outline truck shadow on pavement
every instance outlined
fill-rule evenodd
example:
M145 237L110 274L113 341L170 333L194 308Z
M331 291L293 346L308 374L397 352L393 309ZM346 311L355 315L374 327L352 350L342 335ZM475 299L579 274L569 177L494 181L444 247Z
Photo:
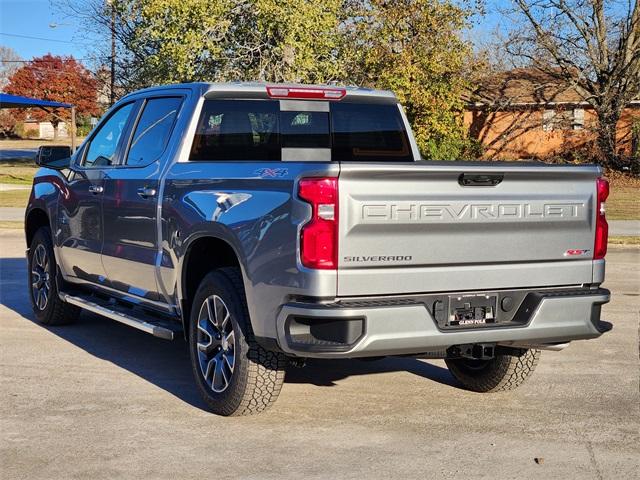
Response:
M186 343L180 338L174 341L162 340L119 323L84 311L77 324L47 328L35 321L27 295L26 260L21 258L0 258L0 303L25 319L96 357L110 362L148 381L197 408L206 409L204 402L200 399L192 378L192 373ZM447 369L415 359L408 358L387 358L375 361L347 360L310 360L304 368L289 367L285 382L323 386L336 386L336 381L353 376L405 371L442 384L458 386Z

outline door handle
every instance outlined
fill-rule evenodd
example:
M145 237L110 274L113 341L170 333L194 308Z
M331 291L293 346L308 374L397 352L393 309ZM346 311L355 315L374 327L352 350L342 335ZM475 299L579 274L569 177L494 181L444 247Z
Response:
M157 192L158 191L154 188L148 187L142 187L137 190L137 194L141 197L143 198L147 198L156 196Z
M89 188L89 192L93 194L98 194L103 193L104 189L104 187L99 185L91 185Z

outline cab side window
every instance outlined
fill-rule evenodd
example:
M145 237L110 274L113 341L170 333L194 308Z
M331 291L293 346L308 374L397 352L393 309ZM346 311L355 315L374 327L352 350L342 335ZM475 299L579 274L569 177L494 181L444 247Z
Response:
M206 100L204 104L192 147L189 159L193 161L281 161L281 150L279 136L279 105L278 101L256 100Z
M134 132L129 149L126 164L130 166L140 166L147 165L157 160L164 151L168 143L182 101L181 97L162 97L147 100Z
M129 103L116 110L100 128L91 140L89 145L82 165L86 167L104 167L113 165L115 158L114 158L117 147L134 105L133 103Z

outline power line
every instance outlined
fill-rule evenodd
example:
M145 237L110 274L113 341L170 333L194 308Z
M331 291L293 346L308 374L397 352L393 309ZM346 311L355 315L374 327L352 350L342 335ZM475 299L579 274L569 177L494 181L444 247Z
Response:
M13 37L29 39L45 41L57 42L60 43L67 43L71 44L75 42L71 41L63 40L49 38L32 36L17 34L15 34L0 32L0 35L8 36Z

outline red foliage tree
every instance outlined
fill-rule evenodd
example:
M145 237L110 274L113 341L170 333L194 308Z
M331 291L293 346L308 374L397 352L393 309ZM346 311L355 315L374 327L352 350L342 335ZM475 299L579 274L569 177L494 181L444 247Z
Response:
M3 89L6 93L71 104L76 105L76 111L79 116L97 115L99 111L97 100L97 82L91 73L80 63L71 56L56 56L48 54L41 57L36 57L15 72L9 79L9 84ZM52 121L57 137L57 129L61 118L67 123L70 119L70 109L55 109L55 116L40 109L32 108L29 113L31 118L40 121ZM25 113L20 114L24 119Z

